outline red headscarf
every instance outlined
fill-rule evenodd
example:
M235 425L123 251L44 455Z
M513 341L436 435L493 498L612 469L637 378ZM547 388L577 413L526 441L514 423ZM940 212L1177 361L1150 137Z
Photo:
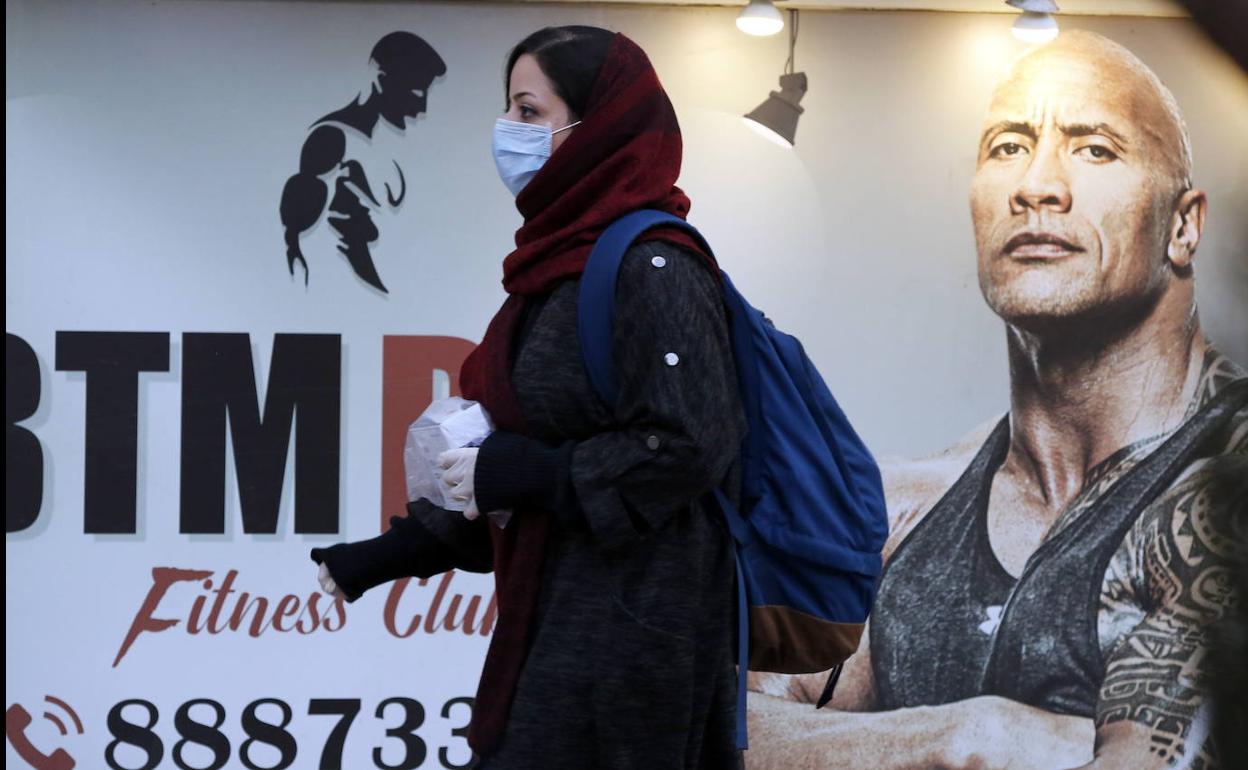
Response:
M505 259L503 284L509 296L488 327L485 338L463 365L459 382L464 396L482 403L500 429L525 433L525 422L511 383L512 344L527 296L545 294L565 280L581 275L597 238L612 222L637 209L658 209L685 218L690 200L675 184L681 167L682 141L675 113L644 51L618 32L596 79L581 122L517 197L516 206L526 220L516 234L516 249ZM469 741L478 754L488 753L501 737L527 649L551 521L548 511L518 511L504 531L491 525L498 617L479 686ZM642 238L667 240L702 254L692 238L679 231L655 229Z

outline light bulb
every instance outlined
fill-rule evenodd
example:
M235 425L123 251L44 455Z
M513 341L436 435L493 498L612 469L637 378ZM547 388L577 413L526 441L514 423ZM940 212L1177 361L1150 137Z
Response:
M783 16L770 0L750 0L749 4L743 9L737 18L736 23L738 29L747 34L758 36L766 36L773 35L781 31L784 26Z
M1021 41L1031 44L1038 44L1048 42L1056 38L1059 32L1057 21L1049 13L1041 13L1025 12L1017 19L1012 28L1012 34Z

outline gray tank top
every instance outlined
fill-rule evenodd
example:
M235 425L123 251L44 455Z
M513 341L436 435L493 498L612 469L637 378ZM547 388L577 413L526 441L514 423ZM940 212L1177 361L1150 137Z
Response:
M883 574L871 621L871 652L879 709L946 703L986 694L1003 696L1057 713L1093 717L1105 666L1096 629L1103 576L1116 549L1145 508L1162 494L1248 399L1248 379L1227 386L1051 539L1046 539L1030 557L1017 581L1007 573L994 555L988 538L987 508L992 479L1007 454L1009 439L1008 417L1000 422L965 472L894 553Z

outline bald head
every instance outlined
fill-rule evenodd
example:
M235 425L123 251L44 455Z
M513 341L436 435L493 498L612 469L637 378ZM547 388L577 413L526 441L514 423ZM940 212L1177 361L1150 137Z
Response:
M1083 95L1102 101L1133 123L1147 145L1148 161L1181 190L1191 186L1192 152L1186 124L1174 96L1149 67L1127 48L1099 34L1082 30L1065 32L1050 43L1027 51L1018 58L994 91L991 111L1006 105L1019 106L1020 101L1029 99L1034 103L1042 99L1050 102L1057 97Z
M1176 318L1190 314L1193 299L1190 267L1205 217L1205 193L1191 188L1191 150L1184 122L1172 94L1136 56L1112 41L1090 32L1072 31L1019 57L995 91L981 137L971 202L978 249L981 288L992 309L1015 326L1070 331L1095 319L1138 318L1164 299Z

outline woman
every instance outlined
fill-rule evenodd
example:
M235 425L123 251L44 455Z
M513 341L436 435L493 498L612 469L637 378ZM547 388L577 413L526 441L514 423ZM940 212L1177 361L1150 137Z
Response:
M685 216L690 201L674 184L680 171L681 139L674 112L644 52L625 36L586 26L542 29L515 47L507 66L507 113L495 131L495 159L525 221L503 266L508 298L460 374L464 396L482 402L500 428L477 450L453 452L461 497L473 497L469 513L513 510L507 528L417 501L378 539L312 551L350 601L371 586L402 576L429 576L453 568L495 572L499 617L481 678L469 740L485 768L703 768L739 766L741 754L731 747L735 688L733 559L729 535L700 498L733 473L744 427L715 263L681 232L653 230L630 249L620 270L612 351L621 395L612 409L597 399L585 373L576 330L578 281L596 239L609 224L631 211L647 207Z

